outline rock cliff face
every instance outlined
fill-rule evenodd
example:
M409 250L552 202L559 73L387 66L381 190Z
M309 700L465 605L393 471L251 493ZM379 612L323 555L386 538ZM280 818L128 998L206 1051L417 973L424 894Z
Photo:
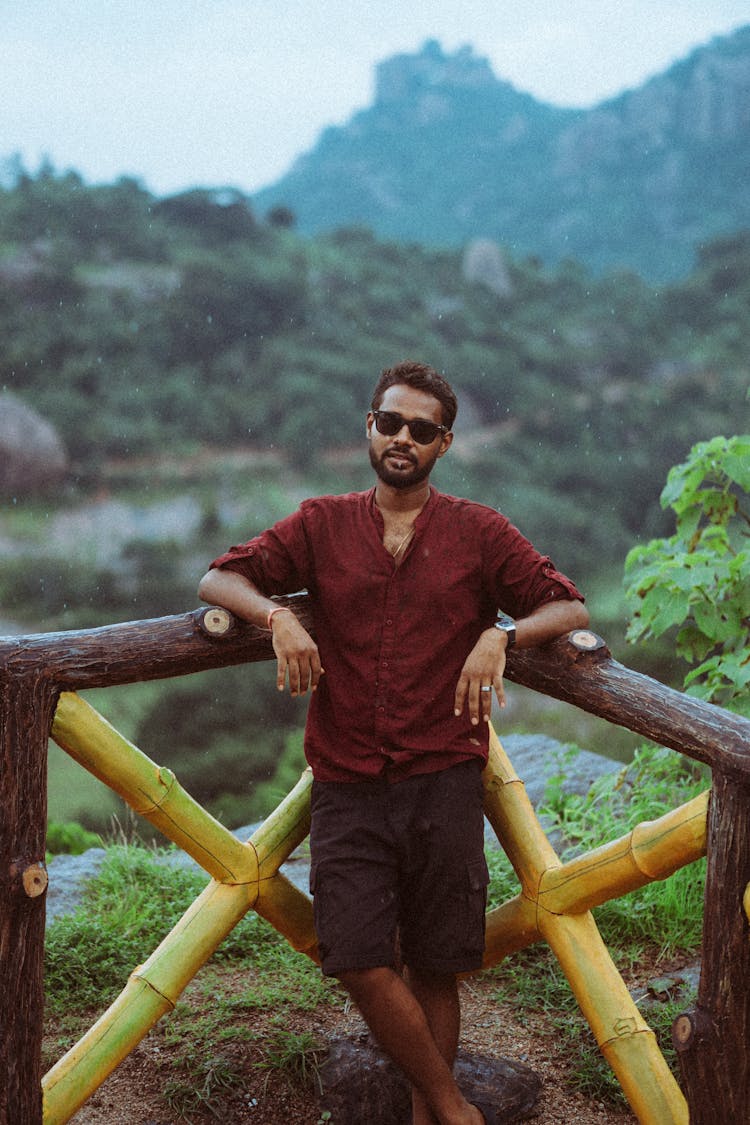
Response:
M255 197L257 207L289 206L306 232L355 224L368 225L380 236L458 246L477 238L490 238L523 253L532 253L550 261L575 256L597 269L628 267L655 278L674 277L691 269L695 244L750 225L750 26L701 48L639 88L587 110L566 110L542 103L495 77L488 61L466 47L449 56L432 40L418 54L394 56L377 66L375 102L342 127L326 129L313 151L299 158L287 176Z
M68 457L56 430L35 411L11 393L0 393L0 496L25 495L53 487L61 481L68 469Z

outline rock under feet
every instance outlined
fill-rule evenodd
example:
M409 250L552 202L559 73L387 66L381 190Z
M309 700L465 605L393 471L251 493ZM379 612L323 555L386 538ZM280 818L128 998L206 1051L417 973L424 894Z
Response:
M395 1066L374 1044L368 1034L331 1040L328 1056L321 1070L322 1092L320 1102L322 1110L329 1110L335 1125L401 1125L411 1120L409 1084ZM499 1122L517 1122L530 1115L538 1099L541 1088L541 1078L527 1067L517 1062L472 1054L459 1050L454 1072L459 1086L469 1101L481 1100L494 1108Z

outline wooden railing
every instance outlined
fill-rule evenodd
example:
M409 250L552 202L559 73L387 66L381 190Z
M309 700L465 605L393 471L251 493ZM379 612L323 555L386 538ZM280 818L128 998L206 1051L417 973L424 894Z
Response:
M235 621L225 610L211 608L178 616L72 632L0 638L0 996L0 1125L38 1125L42 1120L40 1067L42 1034L46 799L46 748L60 693L168 677L273 657L268 633ZM507 678L574 705L713 767L713 790L707 824L708 864L701 975L697 1006L677 1019L673 1035L680 1057L691 1122L701 1125L745 1120L750 1092L750 952L747 914L750 897L750 721L675 691L614 661L602 639L589 631L578 631L539 650L513 650L508 657ZM307 597L280 598L311 628ZM560 896L551 879L544 893ZM589 903L573 904L572 911L587 911ZM537 940L533 926L528 924L528 940Z

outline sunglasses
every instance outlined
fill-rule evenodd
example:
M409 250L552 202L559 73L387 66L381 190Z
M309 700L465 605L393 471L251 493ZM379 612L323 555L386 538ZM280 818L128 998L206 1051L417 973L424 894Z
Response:
M373 415L377 431L383 436L394 436L406 425L413 440L419 445L430 445L438 435L448 433L447 427L424 419L406 419L399 413L386 411L374 410Z

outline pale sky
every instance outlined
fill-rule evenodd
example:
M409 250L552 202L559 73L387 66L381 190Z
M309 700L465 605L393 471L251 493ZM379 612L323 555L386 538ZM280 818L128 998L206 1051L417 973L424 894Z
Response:
M496 76L541 99L561 106L589 106L638 85L713 38L750 23L750 0L439 0L410 5L402 0L373 0L362 7L345 0L90 0L0 0L3 59L0 75L0 159L19 152L32 173L46 156L58 170L76 168L89 183L112 183L119 175L133 175L159 196L194 186L233 186L248 193L281 177L300 153L311 150L324 127L342 124L373 100L375 65L393 54L418 51L426 39L436 39L447 53L467 44L489 60Z

